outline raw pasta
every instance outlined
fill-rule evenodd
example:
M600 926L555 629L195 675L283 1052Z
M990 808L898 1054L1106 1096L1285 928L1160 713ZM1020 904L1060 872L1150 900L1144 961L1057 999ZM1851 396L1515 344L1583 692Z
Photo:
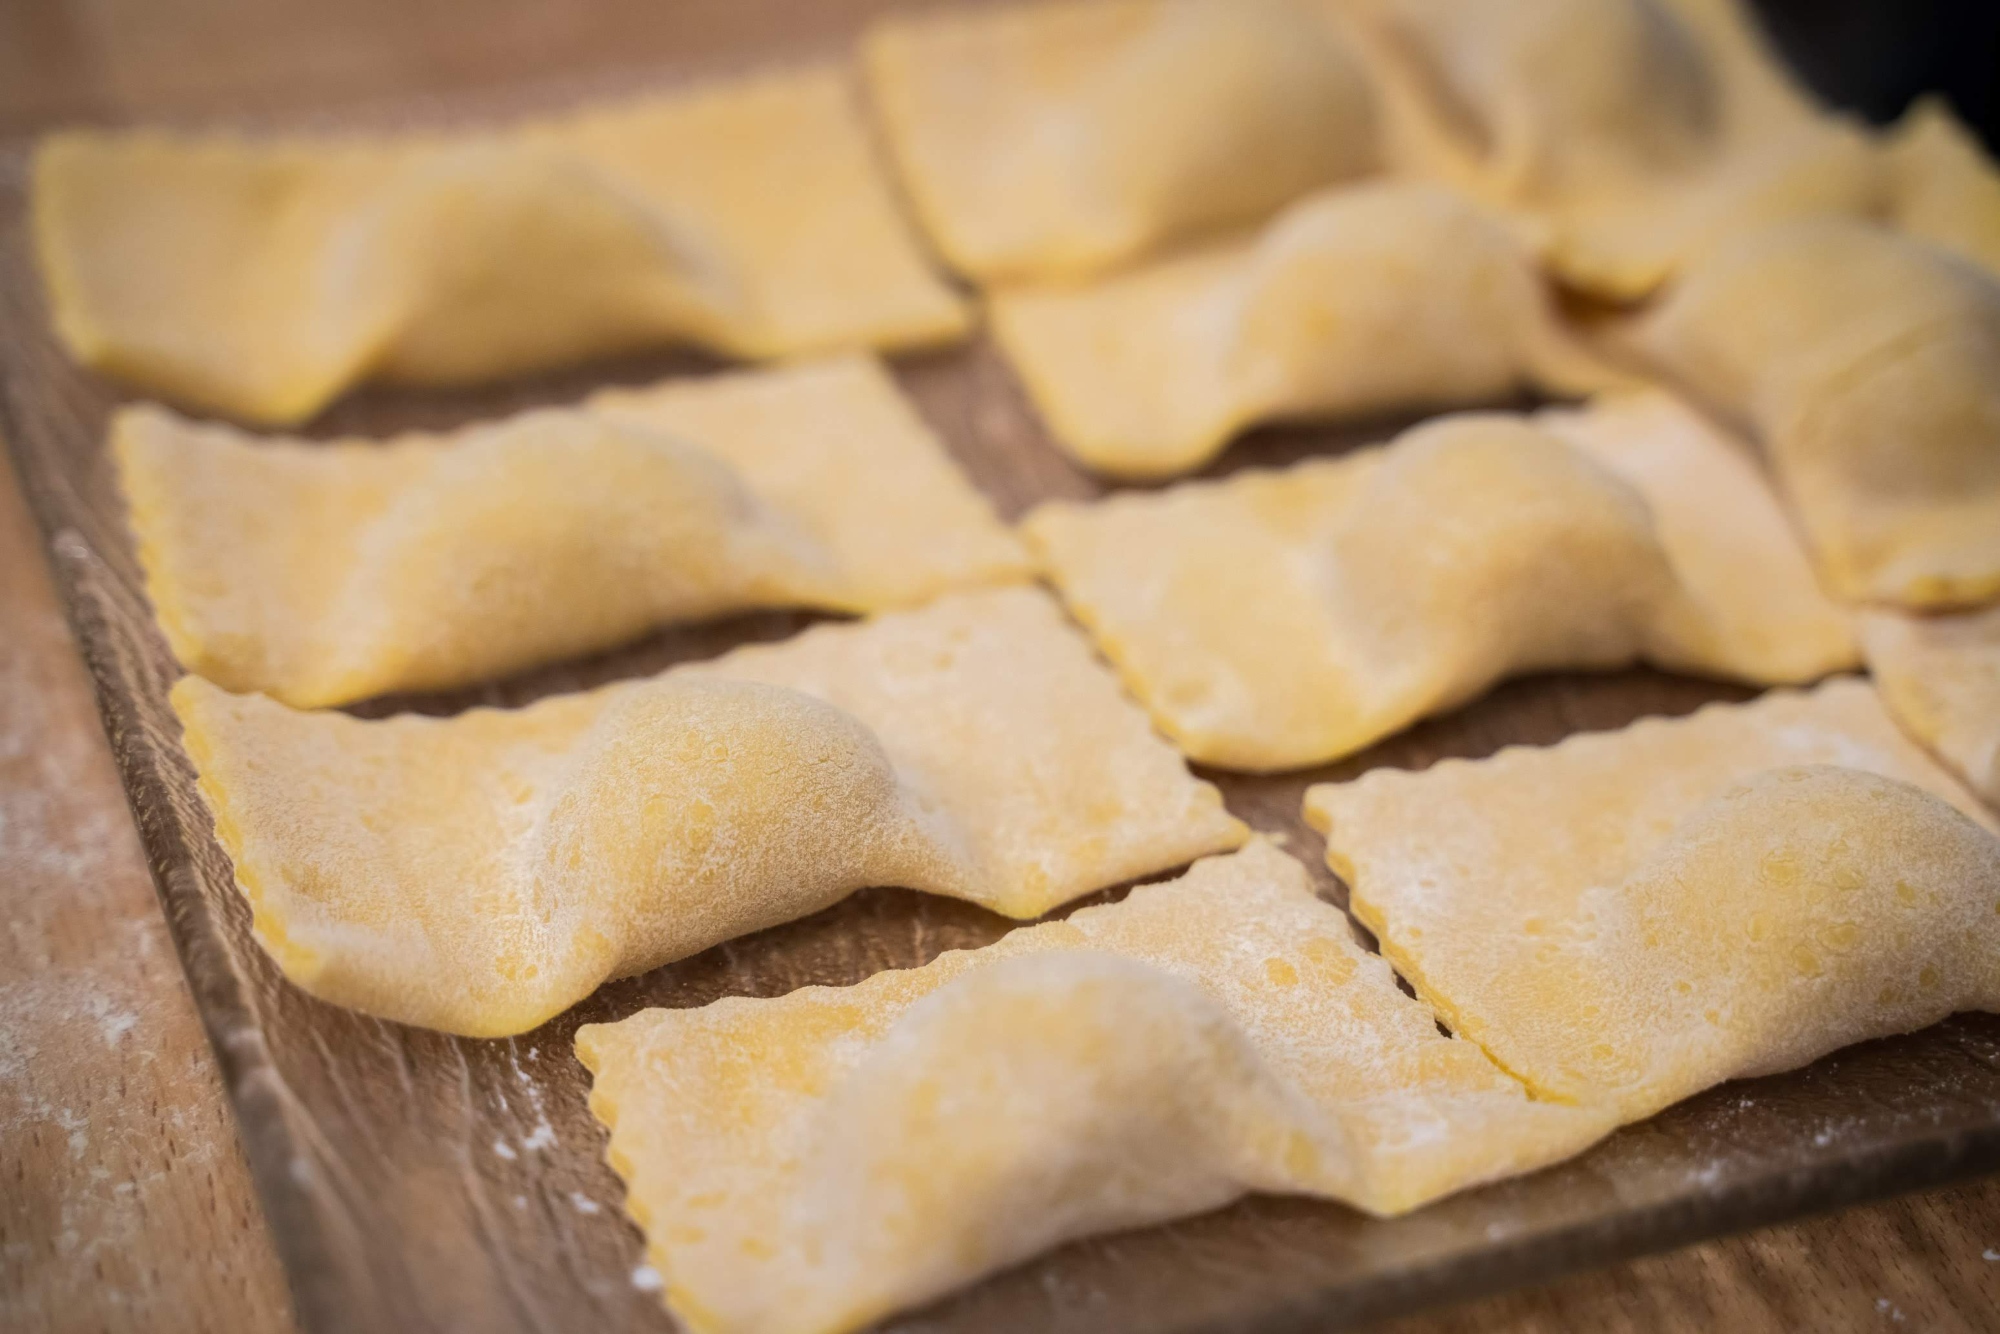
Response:
M1023 529L1063 596L1165 731L1194 759L1235 769L1297 769L1339 757L1483 692L1503 677L1536 670L1616 667L1642 658L1661 666L1763 683L1808 681L1858 661L1848 618L1824 597L1777 504L1743 449L1666 394L1649 392L1537 416L1463 415L1423 425L1385 448L1087 505L1054 503L1032 513Z
M1829 589L1844 599L1924 609L1976 605L2000 594L2000 278L1880 226L1848 219L1816 217L1741 234L1690 270L1628 337L1637 350L1700 397L1755 429Z
M1988 273L2000 277L2000 169L1988 158L1977 141L1940 98L1926 96L1907 113L1893 131L1888 151L1891 171L1892 220L1907 234L1954 252L1984 267Z
M1820 112L1771 59L1736 0L1355 0L1343 7L1383 91L1389 160L1398 172L1453 185L1518 219L1566 283L1618 301L1644 295L1721 237L1753 223L1819 212L1867 212L1877 206L1884 186L1880 156L1864 131Z
M252 905L257 937L290 979L315 996L389 1019L471 1036L506 1036L536 1027L601 984L818 910L867 885L897 885L960 897L1012 916L1033 917L1082 894L1240 844L1247 833L1148 726L1044 593L1014 589L962 594L855 626L822 626L790 641L517 710L365 721L335 713L307 713L184 677L172 695L221 842Z
M1908 733L1959 774L1990 806L2000 810L2000 605L1982 611L1953 615L1918 616L1880 609L1865 610L1859 617L1860 638L1869 669L1889 710Z
M226 427L197 425L158 408L129 409L116 419L112 439L157 619L182 665L233 691L263 691L300 708L338 704L385 692L447 688L610 647L665 623L777 605L860 613L916 603L952 588L1025 578L1026 556L874 362L843 360L602 393L580 409L539 411L446 435L323 444L257 440Z
M1208 461L1247 426L1279 419L1320 419L1504 399L1530 387L1561 395L1584 392L1619 381L1565 332L1528 254L1502 224L1448 190L1426 185L1378 184L1327 191L1294 204L1260 232L1084 286L1010 289L995 295L991 310L995 333L1059 446L1089 468L1121 478L1160 478L1186 473Z
M1853 1042L1922 1028L1960 1010L2000 1008L2000 840L1974 800L1895 728L1869 684L1844 679L1807 694L1775 693L1743 706L1714 705L1684 720L1645 720L1617 733L1577 736L1549 749L1511 749L1483 762L1446 761L1418 774L1383 770L1307 792L1306 818L1328 836L1328 864L1350 884L1352 910L1378 935L1384 953L1457 1034L1476 1042L1542 1099L1638 1119L1720 1081L1791 1069Z
M480 134L256 142L158 133L68 132L44 141L34 161L33 206L38 251L59 334L77 360L174 401L265 424L300 422L364 379L429 385L479 382L641 347L688 343L747 359L929 344L958 337L969 326L965 306L927 267L875 162L845 74L816 67Z
M610 1151L676 1317L711 1334L838 1334L1071 1238L1201 1212L1252 1190L1321 1194L1388 1215L1477 1182L1530 1169L1579 1150L1609 1128L1603 1115L1533 1102L1473 1045L1444 1036L1379 958L1360 950L1341 911L1315 898L1299 864L1261 841L1232 856L1202 861L1182 878L908 971L880 974L852 988L807 988L775 1000L728 999L697 1010L653 1010L578 1031L578 1053L595 1075L592 1110L613 1129Z
M992 10L898 15L876 25L863 44L869 91L907 194L932 241L955 269L983 281L1083 277L1215 226L1254 222L1300 194L1376 165L1376 125L1366 79L1329 22L1302 0L1108 0L1061 5L1044 2Z

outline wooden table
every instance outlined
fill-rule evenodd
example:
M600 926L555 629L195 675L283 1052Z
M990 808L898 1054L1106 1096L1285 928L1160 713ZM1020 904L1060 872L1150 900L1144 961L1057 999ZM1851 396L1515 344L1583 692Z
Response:
M0 468L0 933L0 1328L8 1330L291 1330L287 1293L238 1147L231 1114L173 953L80 664L63 625L35 532L10 471ZM724 26L762 25L779 44L819 39L759 0L347 0L12 0L0 5L0 138L77 120L180 118L350 106L420 91L469 91L523 78L598 77L687 51ZM1972 1330L2000 1328L2000 1180L1995 1178L1713 1243L1395 1324L1398 1334L1467 1330Z

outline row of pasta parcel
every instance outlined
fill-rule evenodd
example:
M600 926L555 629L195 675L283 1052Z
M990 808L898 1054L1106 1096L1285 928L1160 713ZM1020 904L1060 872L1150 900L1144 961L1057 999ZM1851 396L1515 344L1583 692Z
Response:
M1562 1158L1697 1091L2000 1001L2000 173L1941 105L1882 133L1827 112L1793 84L1732 0L1089 0L887 17L841 63L776 70L501 128L282 139L164 131L64 132L37 150L32 208L52 321L77 360L156 398L118 411L107 440L158 628L186 673L170 699L261 946L299 988L339 1006L476 1039L529 1032L600 987L888 885L957 897L1030 925L910 971L584 1026L575 1044L672 1311L721 1334L839 1334L1075 1237L1172 1219L1260 1190L1317 1195L1383 1216ZM1311 786L1303 809L1377 954L1281 844L1249 828L1193 769L1292 773L1340 760L1525 673L1641 665L1769 689L1752 700L1537 747ZM1004 522L877 355L955 343L984 327L1068 458L1113 481L1181 479L1260 424L1442 411L1380 444L1272 468L1039 504ZM363 382L456 386L679 344L768 365L676 378L444 431L325 442L249 431L301 422ZM362 719L344 705L471 685L631 643L660 628L777 607L836 616L793 637L517 708ZM1057 912L1095 892L1150 879L1117 901Z

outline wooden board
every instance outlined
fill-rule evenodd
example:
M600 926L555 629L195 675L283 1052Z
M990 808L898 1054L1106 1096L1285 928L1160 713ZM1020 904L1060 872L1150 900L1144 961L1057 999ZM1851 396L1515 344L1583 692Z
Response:
M98 720L95 701L50 581L37 530L6 466L0 462L0 1258L0 1330L165 1334L192 1329L196 1312L214 1328L285 1334L291 1327L283 1275L268 1237L214 1059L189 996Z
M623 1191L599 1159L603 1137L584 1109L585 1076L568 1051L573 1028L651 1004L699 1004L726 994L777 994L806 983L843 983L997 937L1007 924L966 905L893 890L869 891L830 911L609 988L537 1033L505 1042L466 1042L373 1021L315 1002L290 988L249 938L247 910L213 841L163 697L176 672L147 615L100 438L115 392L71 367L51 343L23 227L24 160L17 151L0 161L0 421L46 535L176 942L239 1115L250 1161L306 1326L313 1330L671 1328L654 1295L634 1280L641 1241L616 1210ZM1336 1319L1386 1314L1824 1207L2000 1166L2000 1019L1968 1016L1913 1037L1859 1047L1792 1075L1722 1088L1619 1135L1577 1161L1385 1223L1310 1201L1260 1199L1184 1224L1076 1244L896 1324L930 1331L1322 1328ZM1233 808L1316 866L1320 842L1295 819L1305 784L1383 764L1412 766L1693 708L1730 690L1635 672L1521 682L1328 771L1284 779L1219 779ZM985 345L900 365L902 381L978 482L1011 515L1045 495L1089 496L1098 489L1047 445L1005 368ZM366 394L314 426L317 434L446 424L576 395L597 384L704 370L693 358L670 358L557 376L480 395ZM517 703L796 631L806 618L772 615L660 636L629 650L474 692L394 705L444 711L474 702ZM1233 451L1216 471L1347 447L1377 431L1267 433ZM465 104L422 113L477 116L499 108ZM710 53L723 63L756 58L755 49ZM872 4L838 6L849 20Z

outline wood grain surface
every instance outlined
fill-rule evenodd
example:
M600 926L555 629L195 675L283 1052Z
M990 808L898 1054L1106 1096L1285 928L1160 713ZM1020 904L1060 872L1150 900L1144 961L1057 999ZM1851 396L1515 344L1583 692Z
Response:
M254 1198L216 1068L185 986L81 668L50 584L39 541L10 473L0 469L0 1323L0 1329L283 1329L290 1322L284 1284Z
M463 1043L354 1017L292 992L255 948L159 702L173 670L146 618L97 439L112 393L68 367L49 343L21 243L19 156L0 169L0 330L9 436L47 532L203 1018L207 1021L305 1323L311 1328L667 1328L638 1264L567 1042L575 1024L659 1004L841 981L991 938L1004 924L968 906L889 890L612 988L540 1032L509 1043ZM143 869L79 688L18 514L0 512L0 651L5 651L0 906L0 1316L5 1328L278 1328L290 1318L188 1005L143 894ZM1310 1202L1259 1200L1189 1224L1075 1246L899 1324L908 1330L1062 1328L1320 1327L1328 1316L1355 1318L1946 1176L1991 1162L2000 1107L2000 1022L1969 1017L1912 1039L1868 1045L1792 1076L1717 1090L1563 1167L1382 1226ZM374 0L347 8L238 0L0 6L0 125L22 131L58 119L395 113L396 98L456 92L469 105L561 96L565 83L631 85L654 73L819 48L879 3L717 3L564 5ZM2000 1272L2000 1188L1986 1182L1662 1257L1408 1323L1396 1328L1992 1328ZM1689 708L1728 692L1648 674L1524 681L1344 765L1413 764ZM978 480L1011 513L1038 496L1092 491L1041 439L1002 365L981 347L901 367L904 383ZM694 368L663 359L560 376L481 396L370 396L340 407L316 431L445 422L574 395L587 385ZM795 630L799 618L763 617L656 639L627 652L419 707L517 701ZM1317 840L1297 826L1297 779L1229 781L1230 804L1316 865ZM1370 432L1269 434L1232 454L1225 469L1336 448Z

